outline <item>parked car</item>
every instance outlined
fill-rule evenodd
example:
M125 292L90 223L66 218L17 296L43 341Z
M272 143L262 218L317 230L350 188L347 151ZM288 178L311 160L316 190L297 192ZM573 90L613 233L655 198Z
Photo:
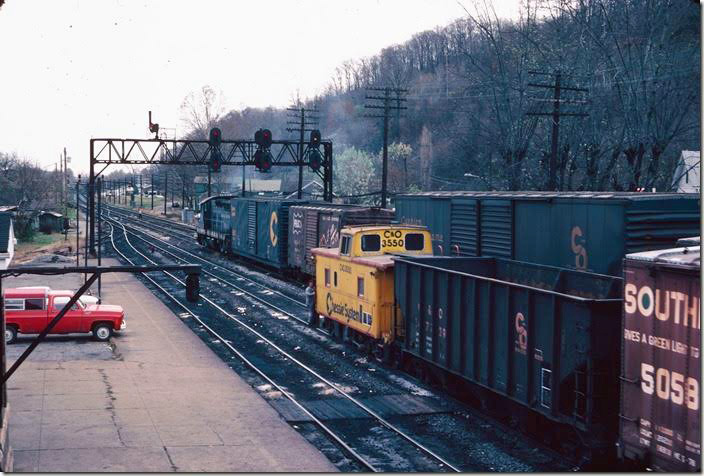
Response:
M14 342L19 334L37 334L43 331L56 314L62 310L73 296L74 292L66 290L52 290L48 288L12 288L4 291L5 315L6 326L5 335L6 344ZM92 333L95 339L99 341L108 341L114 332L124 330L126 325L122 306L88 303L79 299L57 324L52 330L50 334Z

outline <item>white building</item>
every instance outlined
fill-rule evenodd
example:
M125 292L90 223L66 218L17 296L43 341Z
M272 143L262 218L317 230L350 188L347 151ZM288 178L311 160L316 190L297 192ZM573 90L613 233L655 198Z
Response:
M700 178L700 151L682 151L681 155L676 168L673 178L673 190L679 193L700 193L701 189Z
M14 235L12 217L10 213L2 212L0 215L0 269L7 269L12 261L14 254L14 246L16 245L17 241Z

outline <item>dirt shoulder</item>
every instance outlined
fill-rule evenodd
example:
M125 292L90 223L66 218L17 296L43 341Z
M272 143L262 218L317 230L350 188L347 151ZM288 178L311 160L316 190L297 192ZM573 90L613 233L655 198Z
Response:
M14 256L12 262L13 265L25 264L43 255L58 255L64 257L68 257L75 256L76 245L75 238L75 234L69 234L67 241L62 233L55 233L48 235L37 233L32 241L26 242L19 242L16 247Z

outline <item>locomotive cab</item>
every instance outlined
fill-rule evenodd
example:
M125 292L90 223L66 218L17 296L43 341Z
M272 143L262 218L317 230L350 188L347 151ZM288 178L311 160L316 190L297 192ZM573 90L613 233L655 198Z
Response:
M393 341L402 326L402 322L394 322L394 300L393 255L433 255L431 235L425 227L405 225L384 225L380 226L356 226L342 228L339 248L316 248L311 251L315 257L316 273L316 311L326 318L326 323L339 332L343 332L359 343L371 342L386 343Z

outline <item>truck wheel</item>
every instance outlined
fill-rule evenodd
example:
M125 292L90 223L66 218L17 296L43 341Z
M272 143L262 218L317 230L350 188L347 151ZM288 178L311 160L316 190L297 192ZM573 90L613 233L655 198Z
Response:
M108 341L112 334L112 327L106 324L99 324L94 327L92 332L95 339L102 342Z
M17 329L13 326L6 326L5 333L5 342L6 344L10 344L14 342L16 340L17 336Z

